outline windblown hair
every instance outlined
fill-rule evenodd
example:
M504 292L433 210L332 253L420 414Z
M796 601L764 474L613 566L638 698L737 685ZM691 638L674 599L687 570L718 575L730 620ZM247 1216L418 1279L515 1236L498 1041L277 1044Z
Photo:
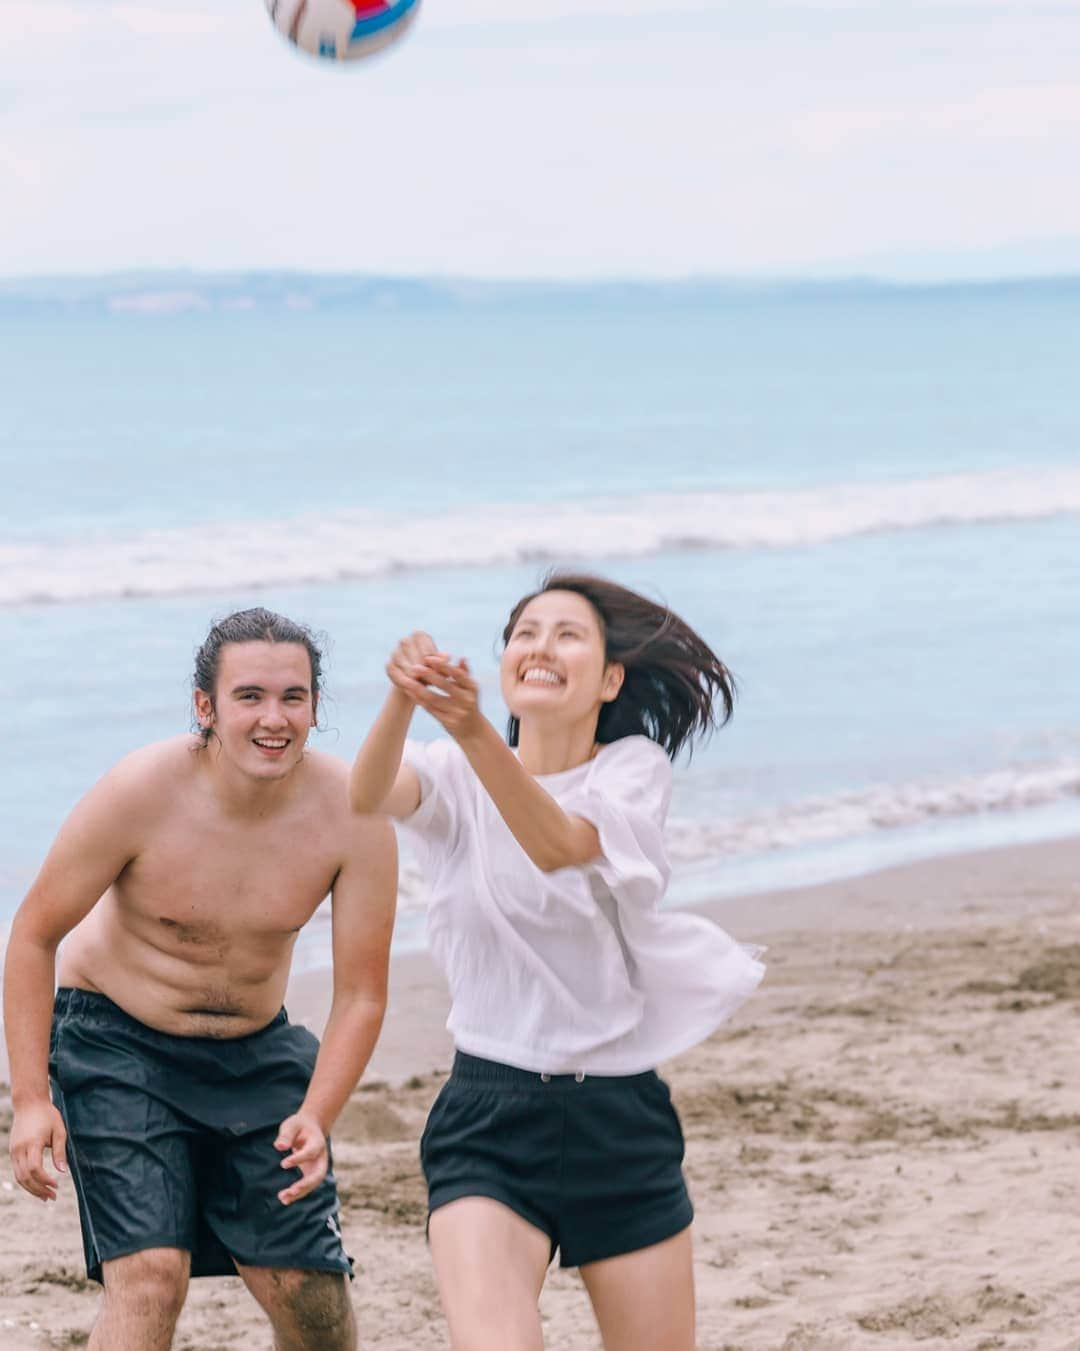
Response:
M304 646L310 658L312 702L313 710L317 709L322 677L322 652L311 629L265 608L256 607L231 614L213 625L206 639L196 652L193 687L209 695L212 709L216 712L216 687L223 648L228 644L262 641L274 643L297 643ZM211 727L201 727L197 730L205 746L213 733Z
M670 609L629 589L598 576L553 570L544 577L540 589L522 598L513 609L501 636L506 645L527 603L547 591L571 591L589 601L599 619L607 663L621 663L626 673L616 699L601 706L596 736L599 743L606 744L631 735L644 735L661 745L672 760L683 747L727 723L733 714L736 691L734 676L701 637ZM506 735L510 746L518 745L519 721L511 715Z

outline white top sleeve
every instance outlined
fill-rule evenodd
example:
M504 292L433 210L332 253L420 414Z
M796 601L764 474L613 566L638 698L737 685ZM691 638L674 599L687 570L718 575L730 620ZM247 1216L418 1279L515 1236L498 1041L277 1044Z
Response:
M641 735L615 741L595 763L583 784L559 795L559 802L566 814L583 817L596 827L603 856L587 866L596 873L619 903L636 908L653 908L659 904L671 875L662 834L672 791L672 767L662 747Z
M453 851L459 829L459 812L454 770L455 751L461 757L454 742L444 739L424 743L411 739L406 741L402 761L415 771L420 781L421 797L417 809L398 823L408 832L420 858L421 866L425 867L436 857L444 856Z

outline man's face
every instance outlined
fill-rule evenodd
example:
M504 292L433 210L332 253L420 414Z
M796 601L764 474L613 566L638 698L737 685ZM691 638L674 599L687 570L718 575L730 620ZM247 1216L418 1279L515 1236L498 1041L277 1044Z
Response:
M213 706L205 691L196 691L196 713L201 726L211 726L227 759L242 772L256 778L272 780L285 777L299 761L315 716L309 655L303 644L256 641L226 644L221 651Z

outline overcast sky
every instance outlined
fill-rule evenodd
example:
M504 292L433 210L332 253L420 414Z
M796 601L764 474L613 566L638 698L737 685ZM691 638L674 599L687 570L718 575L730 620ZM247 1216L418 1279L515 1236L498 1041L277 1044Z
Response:
M980 0L712 0L668 0L427 0L410 37L387 55L342 67L301 57L279 38L259 0L0 0L0 273L8 275L147 267L276 267L493 276L659 275L874 271L896 275L970 275L1080 268L1080 2L984 3Z

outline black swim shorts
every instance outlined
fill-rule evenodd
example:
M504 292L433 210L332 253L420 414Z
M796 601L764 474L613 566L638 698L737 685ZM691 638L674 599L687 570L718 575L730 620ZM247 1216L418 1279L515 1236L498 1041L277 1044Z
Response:
M548 1235L563 1267L574 1267L635 1251L674 1236L691 1224L693 1212L682 1171L684 1137L666 1085L654 1071L619 1077L560 1075L544 1076L457 1052L452 1073L432 1107L421 1143L421 1160L428 1186L430 1212L462 1197L481 1196L501 1202Z
M190 1250L192 1276L237 1274L234 1261L245 1265L351 1272L340 1234L337 1194L332 1172L309 1195L284 1207L276 1194L299 1174L280 1168L282 1155L273 1145L280 1123L301 1105L314 1065L319 1042L307 1029L289 1023L284 1010L258 1032L233 1039L178 1036L159 1032L134 1019L103 995L65 987L56 994L50 1049L52 1095L69 1132L68 1161L77 1192L88 1276L100 1282L103 1262L156 1246Z

